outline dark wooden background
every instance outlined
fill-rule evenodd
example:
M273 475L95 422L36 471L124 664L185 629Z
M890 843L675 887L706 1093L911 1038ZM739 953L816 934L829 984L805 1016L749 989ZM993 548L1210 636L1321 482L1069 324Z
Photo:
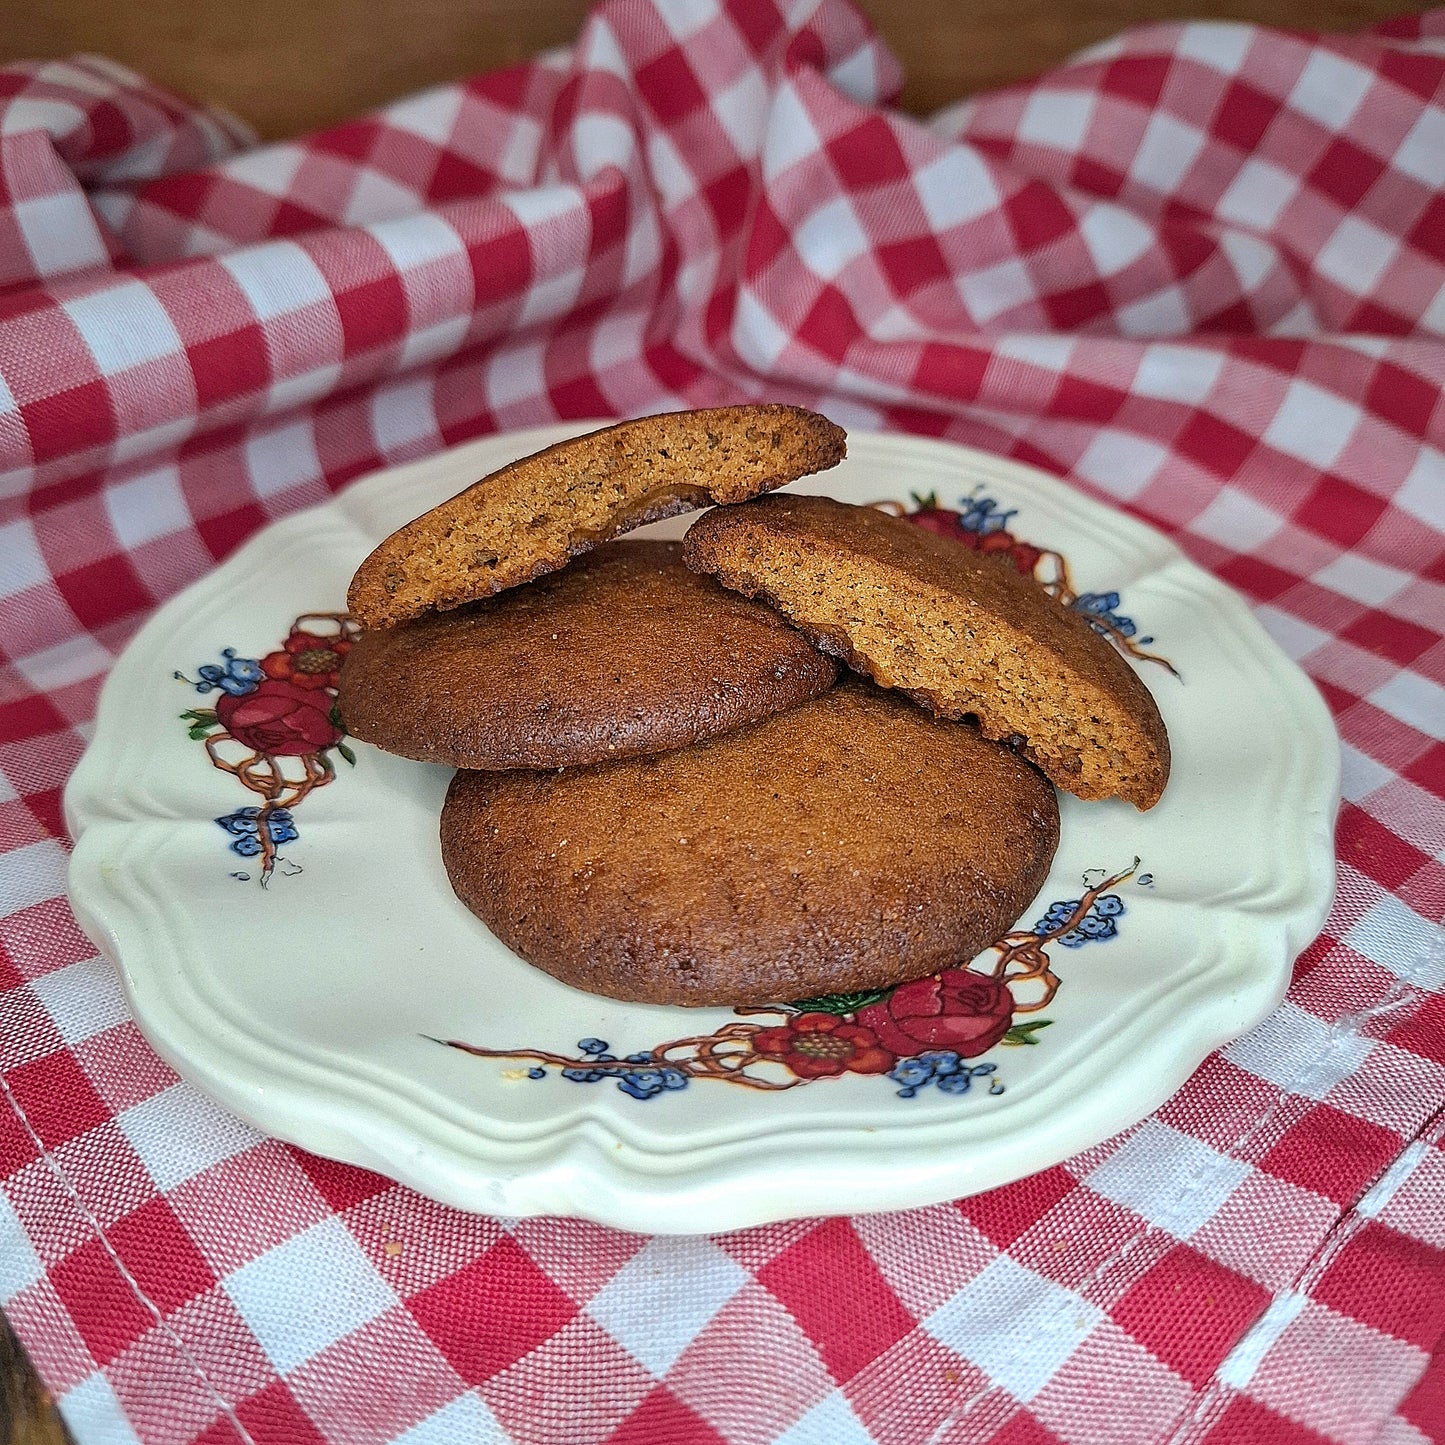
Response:
M0 62L89 51L109 56L176 90L236 112L268 138L287 136L341 119L418 88L517 61L573 38L588 0L181 0L5 0L0 26ZM921 114L971 93L1027 78L1129 25L1152 20L1192 18L1237 19L1296 29L1352 29L1420 6L1391 0L859 0L903 64L907 80L903 104ZM9 1328L0 1319L0 1445L58 1445L69 1438Z

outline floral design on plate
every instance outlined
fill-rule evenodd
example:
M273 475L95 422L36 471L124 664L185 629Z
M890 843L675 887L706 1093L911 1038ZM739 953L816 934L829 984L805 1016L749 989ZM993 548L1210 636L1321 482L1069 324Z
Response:
M567 1081L589 1084L612 1080L627 1095L642 1101L685 1088L693 1079L709 1079L771 1092L849 1074L885 1076L905 1100L931 1086L948 1095L967 1093L977 1082L993 1095L1005 1091L994 1061L974 1062L998 1046L1031 1046L1051 1020L1032 1016L1047 1008L1061 986L1046 949L1053 942L1072 949L1118 937L1118 921L1128 909L1115 889L1135 880L1138 859L1127 869L1101 878L1075 899L1054 901L1032 928L1010 932L990 946L996 956L989 971L964 965L890 988L861 993L826 995L763 1008L735 1007L735 1019L706 1034L682 1037L618 1058L603 1039L581 1039L576 1057L528 1048L490 1049L455 1040L433 1040L478 1057L521 1061L525 1078L544 1080L554 1068Z
M280 647L258 658L240 657L235 648L223 648L220 661L199 666L195 680L178 671L173 675L203 695L218 694L213 706L191 708L180 714L193 740L204 742L211 763L261 799L259 805L244 806L214 820L230 838L230 850L242 858L259 858L259 879L264 888L280 862L287 877L302 870L279 852L281 846L299 838L293 812L312 791L333 781L337 772L330 755L333 750L352 766L355 762L336 703L340 667L360 629L346 614L316 613L297 617ZM231 876L249 882L251 874L239 869Z

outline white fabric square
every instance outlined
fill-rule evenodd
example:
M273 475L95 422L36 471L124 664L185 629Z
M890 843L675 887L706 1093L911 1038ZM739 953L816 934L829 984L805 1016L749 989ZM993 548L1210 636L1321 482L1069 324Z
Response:
M102 375L111 376L159 358L178 356L184 349L171 319L149 288L138 281L125 281L91 295L62 303L62 307L82 336Z
M1427 445L1422 445L1418 456L1403 484L1394 494L1393 503L1438 530L1445 531L1445 453Z
M667 4L660 12L669 33L677 40L684 40L703 28L717 18L718 6L715 0L668 0Z
M1437 108L1424 108L1413 126L1392 154L1390 161L1391 167L1420 181L1433 190L1445 188L1445 112Z
M117 1115L118 1124L158 1188L164 1192L256 1144L263 1136L187 1083L179 1083Z
M1247 551L1254 550L1275 535L1285 523L1279 514L1239 489L1226 487L1189 525L1191 531L1219 542L1235 550Z
M3 591L9 597L21 591L50 581L52 575L38 547L33 526L28 519L0 525L0 574L3 578Z
M1395 776L1394 772L1388 767L1346 742L1341 742L1342 768L1342 794L1349 801L1359 803L1379 788L1391 782Z
M754 369L765 372L771 369L790 343L791 337L749 289L739 289L732 330L732 342L741 359Z
M576 266L544 279L534 280L528 287L516 321L518 328L532 326L564 317L572 310L580 293L585 277L585 268Z
M1345 129L1350 118L1375 80L1373 73L1327 50L1317 48L1312 51L1288 98L1289 106L1316 121L1331 132L1338 133Z
M1264 1313L1238 1342L1218 1368L1216 1379L1238 1391L1246 1388L1266 1354L1287 1328L1299 1315L1305 1306L1307 1297L1303 1294L1288 1293L1274 1297Z
M1315 574L1314 581L1344 595L1373 606L1378 606L1394 596L1412 580L1410 574L1354 553L1342 553L1337 559Z
M1045 89L1036 93L1029 99L1019 120L1016 135L1022 141L1072 152L1081 149L1097 100L1095 91Z
M4 855L4 868L0 870L0 918L40 902L64 896L67 861L65 852L57 840L48 838L13 850Z
M1296 193L1300 182L1299 178L1266 161L1248 158L1216 204L1216 215L1255 230L1266 230L1273 226L1283 209Z
M130 1014L114 969L105 959L97 957L78 962L39 976L31 985L69 1046L128 1020Z
M966 271L957 278L956 287L976 322L985 325L1016 306L1037 301L1037 294L1031 272L1023 263L1014 258L983 269Z
M1175 50L1180 57L1195 60L1230 77L1237 74L1252 43L1255 31L1253 27L1235 22L1210 23L1198 22L1181 27Z
M1198 348L1184 345L1162 343L1148 347L1139 363L1130 388L1133 393L1157 399L1178 401L1194 405L1201 403L1213 388L1223 367L1224 359L1217 349Z
M589 1303L586 1312L655 1376L662 1377L681 1353L749 1279L745 1271L704 1236L662 1236L652 1239L617 1272Z
M1337 1031L1317 1017L1287 1001L1253 1030L1226 1047L1225 1055L1239 1067L1290 1092L1321 1101L1338 1083L1358 1071L1375 1046L1372 1041L1343 1030Z
M379 449L389 456L425 440L434 449L441 444L433 404L433 379L427 376L402 381L381 388L374 393L370 407L371 423Z
M117 538L125 549L132 550L158 538L185 530L191 525L192 519L181 489L179 471L173 464L149 471L106 489L103 495L109 519Z
M466 338L471 317L469 313L446 318L433 325L409 332L403 344L397 369L403 371L442 359L455 353Z
M309 404L334 391L340 379L342 369L339 363L329 363L308 370L279 378L272 383L267 392L266 411L273 414Z
M1156 244L1155 231L1121 207L1100 203L1090 206L1079 224L1079 231L1096 269L1104 278L1119 272L1145 254Z
M574 122L570 135L579 174L584 181L590 181L604 170L613 167L627 171L638 152L638 142L636 132L617 115L605 114L583 114Z
M575 186L557 184L543 185L510 191L499 198L510 209L525 229L541 227L548 222L585 207L585 199L581 191Z
M1220 1154L1210 1146L1151 1118L1138 1127L1085 1181L1090 1188L1141 1215L1151 1223L1181 1239L1188 1239L1207 1223L1249 1173L1249 1165Z
M268 497L317 480L323 471L315 446L315 436L309 420L298 420L272 427L251 437L246 444L247 467L254 487L260 496Z
M321 302L334 308L334 298L325 278L307 253L291 241L274 241L244 249L218 258L218 263L228 271L244 294L257 319L265 321Z
M696 192L696 179L683 160L676 148L663 132L659 131L647 137L645 151L654 186L662 198L664 209L670 209Z
M268 1250L222 1279L222 1287L279 1372L284 1374L399 1303L393 1290L384 1282L340 1219L333 1216Z
M1347 215L1314 257L1316 267L1338 285L1356 295L1364 295L1374 288L1381 274L1399 252L1399 243L1385 232L1357 216Z
M36 268L42 275L52 276L109 264L109 255L94 216L78 194L59 194L14 202L13 215Z
M1356 406L1308 382L1296 380L1290 383L1279 408L1263 435L1263 441L1277 449L1310 462L1322 469L1330 467L1339 456L1360 422L1360 412Z
M500 179L510 185L523 186L531 183L535 179L544 133L541 125L529 117L513 114L507 120L509 130L503 151L494 163L495 171Z
M417 212L424 203L416 189L403 184L372 168L362 166L342 216L346 225L361 225L407 217Z
M444 85L422 92L386 107L384 113L387 124L443 146L449 142L456 127L457 119L465 100L465 93L459 85Z
M818 276L832 281L854 260L869 250L870 242L846 196L839 196L811 213L793 233L793 245L806 265Z
M485 1402L475 1392L460 1396L392 1440L391 1445L512 1445L512 1439Z
M876 1445L875 1437L869 1432L852 1409L842 1391L834 1391L803 1415L788 1429L772 1441L772 1445Z
M139 1445L138 1437L126 1417L111 1385L101 1373L96 1372L57 1399L56 1406L72 1436L86 1445Z
M750 158L757 154L767 113L768 89L761 69L749 66L732 84L710 96L709 106L741 157Z
M1168 286L1138 300L1121 307L1115 312L1115 321L1121 336L1146 338L1183 335L1189 331L1192 321L1184 289L1178 286Z
M288 144L277 144L259 148L226 161L221 168L227 176L264 193L278 197L289 196L295 176L308 152L300 146Z
M1403 722L1437 740L1445 739L1445 690L1427 678L1406 669L1402 670L1369 694L1369 700Z
M761 157L764 180L770 185L797 163L819 156L821 143L806 108L794 89L786 83L776 92L764 131Z
M998 208L1002 201L985 162L973 149L961 146L949 149L929 164L914 172L912 179L926 217L936 233L976 219Z
M870 105L875 103L878 92L878 79L875 49L870 45L862 44L852 54L830 67L828 77L832 85L861 104Z
M376 222L366 229L401 273L409 272L449 258L460 261L468 277L468 290L470 294L470 268L466 256L466 249L457 231L438 215L432 212L423 213L399 219Z
M1069 366L1077 343L1074 338L1065 335L1033 334L1016 332L1000 336L995 347L997 356L1023 362L1059 374L1064 373Z
M8 1305L15 1295L41 1278L45 1272L38 1255L18 1217L4 1193L0 1191L0 1305Z
M651 207L646 207L636 211L624 244L624 259L620 281L621 288L626 289L653 273L662 255L662 243L660 230Z
M1168 462L1169 456L1167 449L1141 436L1109 428L1101 428L1092 438L1085 452L1074 465L1075 472L1099 484L1116 497L1131 498L1138 496Z
M540 341L508 348L494 355L487 367L484 384L488 405L495 410L545 396L547 390L544 369L545 346Z
M1129 167L1129 176L1137 183L1158 191L1173 194L1178 188L1180 179L1204 147L1206 138L1203 133L1160 110L1152 114L1139 146Z
M1259 604L1254 609L1256 617L1269 635L1293 661L1299 662L1333 640L1332 634L1307 623L1290 613L1266 604Z
M1005 1254L995 1259L949 1300L921 1323L929 1335L984 1370L993 1381L1025 1404L1034 1397L1103 1318L1103 1312L1077 1295L1016 1264Z
M1370 959L1392 974L1420 987L1439 988L1445 963L1445 950L1438 927L1426 920L1393 895L1383 894L1346 933L1343 940L1350 948Z
M1242 290L1247 293L1253 293L1279 262L1279 255L1274 245L1247 232L1226 230L1218 236L1220 247L1233 270Z

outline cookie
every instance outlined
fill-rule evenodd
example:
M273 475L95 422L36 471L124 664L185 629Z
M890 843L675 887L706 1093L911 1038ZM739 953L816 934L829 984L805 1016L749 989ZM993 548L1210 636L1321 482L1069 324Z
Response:
M1030 765L968 724L938 720L899 697L852 678L808 703L710 742L661 755L558 772L456 773L440 820L442 857L456 895L513 951L566 983L614 998L662 1004L761 1004L889 986L965 962L1009 929L1042 885L1058 840L1057 795Z
M814 412L784 405L756 405L664 414L623 423L557 444L502 468L391 534L365 559L349 586L348 610L366 628L392 625L435 609L449 609L537 578L607 539L645 523L716 502L736 503L837 463L845 455L844 431Z
M821 497L787 495L711 512L692 525L685 538L686 563L750 597L762 597L823 647L884 686L901 690L944 718L976 717L985 737L1012 742L1060 787L1084 799L1124 798L1143 810L1157 803L1169 774L1170 754L1165 727L1149 690L1112 646L1081 617L1007 564L872 508L851 506Z
M338 707L350 733L387 751L415 759L469 769L549 768L587 764L681 747L757 721L816 696L834 683L838 667L773 611L685 568L677 542L634 541L605 544L567 568L488 600L363 633L344 661Z

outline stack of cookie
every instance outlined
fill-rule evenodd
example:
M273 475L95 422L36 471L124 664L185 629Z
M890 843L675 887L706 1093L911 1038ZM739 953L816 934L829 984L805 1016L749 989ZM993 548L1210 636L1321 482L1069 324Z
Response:
M555 446L497 472L385 539L354 576L348 606L365 630L342 669L339 706L351 734L401 756L457 767L441 818L442 859L456 894L517 954L574 986L626 1000L688 1005L757 1003L890 986L967 961L1007 930L1041 886L1059 840L1055 784L1085 798L1123 797L1146 809L1159 799L1169 768L1168 740L1151 695L1116 652L1079 617L1008 566L875 510L816 497L762 494L843 459L844 433L819 415L787 406L748 406L647 417ZM609 540L647 521L715 503L679 543Z

